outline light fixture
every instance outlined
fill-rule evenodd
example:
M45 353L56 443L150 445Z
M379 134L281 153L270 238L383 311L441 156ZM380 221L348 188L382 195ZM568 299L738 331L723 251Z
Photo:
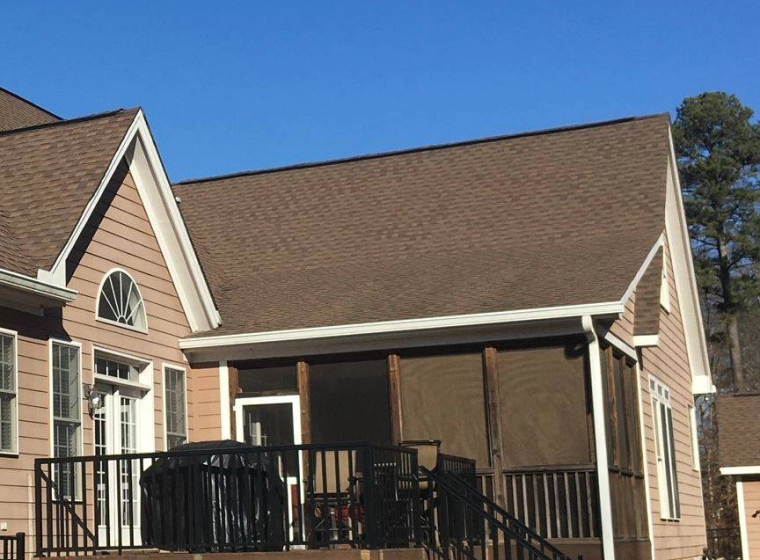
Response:
M84 384L84 397L88 402L88 411L91 418L97 410L102 409L104 405L103 394L96 392L94 385Z

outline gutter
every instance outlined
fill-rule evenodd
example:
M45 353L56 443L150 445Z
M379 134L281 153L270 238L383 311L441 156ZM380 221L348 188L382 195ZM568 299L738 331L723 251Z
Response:
M31 277L16 273L11 271L0 269L0 287L6 287L24 292L63 305L74 301L79 292L71 289L50 284Z
M498 312L402 320L285 330L187 338L179 341L179 345L182 350L193 350L284 342L341 338L394 333L428 331L451 328L506 324L547 320L579 318L586 315L601 316L613 316L623 314L624 304L618 301L602 303Z

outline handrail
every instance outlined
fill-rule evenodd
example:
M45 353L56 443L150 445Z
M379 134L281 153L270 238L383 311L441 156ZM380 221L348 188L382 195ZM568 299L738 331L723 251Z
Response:
M492 559L500 560L500 547L504 547L505 559L513 559L513 546L519 560L524 560L526 553L531 560L571 560L568 556L479 492L469 484L454 474L445 472L435 473L421 467L421 472L433 483L436 495L433 499L433 507L427 520L430 530L422 532L426 537L424 543L428 551L445 560L450 560L452 548L454 560L486 558L488 544L493 547ZM481 555L476 555L475 550L479 546L482 550Z
M14 535L0 535L0 560L25 560L25 544L26 534L22 532L19 532Z
M568 556L542 536L535 530L478 491L477 488L473 487L464 480L454 475L446 477L446 482L452 482L459 486L461 492L474 500L482 502L485 507L497 514L501 517L502 521L512 527L514 531L524 534L529 542L534 543L543 550L548 550L553 558L557 560L571 560Z

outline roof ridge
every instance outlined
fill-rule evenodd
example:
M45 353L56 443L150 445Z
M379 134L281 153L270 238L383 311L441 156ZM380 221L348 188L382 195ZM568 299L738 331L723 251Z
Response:
M490 136L474 139L382 152L372 153L329 160L310 162L253 170L230 173L201 178L183 180L173 183L174 186L180 186L203 183L235 178L334 165L422 152L433 151L528 137L568 132L658 118L666 117L670 119L669 113L657 113L640 116L635 116L603 121L598 121L576 125L570 125L502 135Z
M121 108L105 112L92 114L70 119L67 119L20 128L0 131L0 136L5 136L17 133L27 132L41 129L80 123L98 119L105 118L119 114L139 110L141 107L134 107L132 108Z
M19 100L32 106L37 109L42 111L47 114L59 120L64 120L63 118L56 114L27 99L16 93L0 86L0 91L4 92Z

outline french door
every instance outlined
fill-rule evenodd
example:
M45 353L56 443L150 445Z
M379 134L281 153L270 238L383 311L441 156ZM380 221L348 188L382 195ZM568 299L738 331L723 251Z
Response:
M121 542L138 545L140 537L139 478L139 464L135 461L131 466L127 460L98 462L96 470L98 537L101 547L109 543L114 546L119 540L121 530ZM145 420L140 417L140 402L144 393L136 388L115 385L97 384L95 390L103 396L105 406L94 413L94 443L96 455L125 455L140 451L139 439L141 424Z

